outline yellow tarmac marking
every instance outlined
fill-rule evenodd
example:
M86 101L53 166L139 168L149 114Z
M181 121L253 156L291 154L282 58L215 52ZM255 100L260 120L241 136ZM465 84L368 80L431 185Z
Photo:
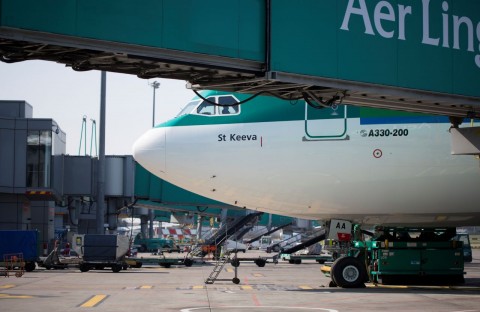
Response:
M246 290L252 290L253 289L252 286L248 285L243 285L242 284L241 289Z
M206 287L202 285L197 285L192 287L194 288L192 289L203 289Z
M254 273L253 276L256 277L264 277L264 275L260 273Z
M90 308L94 307L99 304L108 297L106 296L108 295L96 295L94 296L81 305L79 306L81 307Z
M7 285L2 285L1 284L0 289L7 289L15 287L17 285L11 284L5 284Z
M299 289L309 290L313 289L313 288L307 285L301 285L297 287L301 288Z
M140 289L151 289L154 287L150 285L143 285L145 286L141 286Z
M26 299L33 298L33 296L23 295L14 295L4 294L0 294L0 299Z
M234 270L230 268L227 268L226 271L227 272L231 273L235 271Z

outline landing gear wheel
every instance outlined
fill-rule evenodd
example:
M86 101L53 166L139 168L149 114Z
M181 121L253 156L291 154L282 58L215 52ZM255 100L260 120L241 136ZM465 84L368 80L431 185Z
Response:
M232 279L232 282L235 284L239 284L240 283L240 279L236 277Z
M332 280L330 281L328 286L334 288L332 287L337 287L337 284Z
M343 257L336 260L333 264L331 269L331 273L332 279L339 287L346 288L360 288L365 287L364 283L367 279L366 274L366 270L364 266L361 261L356 258L350 257Z

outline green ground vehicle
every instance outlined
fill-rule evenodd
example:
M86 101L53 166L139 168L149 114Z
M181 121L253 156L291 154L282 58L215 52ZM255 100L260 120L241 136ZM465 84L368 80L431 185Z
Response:
M472 257L472 251L470 241L469 234L465 233L457 233L457 234L454 238L454 240L461 241L463 244L463 250L464 258L464 262L472 262L473 258Z
M332 280L330 286L337 286L349 288L363 287L365 282L370 281L375 283L390 284L408 284L415 283L438 284L458 284L464 282L464 265L463 242L455 239L456 233L454 228L402 228L398 227L392 228L384 227L377 233L371 233L363 230L362 233L371 236L370 240L359 239L354 241L347 255L336 260L332 265L328 273Z
M156 238L143 238L142 234L140 233L136 235L136 236L132 245L137 246L139 252L145 252L147 251L156 252L160 250L163 252L180 252L180 249L175 243L172 239Z

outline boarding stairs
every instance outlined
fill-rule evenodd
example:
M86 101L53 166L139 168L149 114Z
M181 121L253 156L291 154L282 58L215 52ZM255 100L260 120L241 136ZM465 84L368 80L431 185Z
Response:
M274 248L275 247L279 247L281 254L290 254L308 247L316 243L325 239L326 237L326 230L323 228L317 229L307 233L308 234L299 234L279 243L273 245L268 247ZM301 237L297 236L300 235Z
M217 231L212 235L206 239L204 243L196 245L187 256L205 256L206 251L209 247L213 247L215 250L228 239L237 233L241 232L245 227L250 228L258 221L260 215L264 213L260 212L255 212L234 220L230 222L226 223Z
M224 268L226 264L232 261L230 258L231 252L227 251L225 251L225 252L222 256L217 258L214 268L207 279L205 280L205 284L213 284L215 281L220 280L230 281L230 279L218 279L218 277ZM239 266L234 266L234 277L232 280L233 283L237 284L241 281L238 279L237 272L237 267ZM237 256L237 252L233 253L235 254L233 259L235 260Z
M255 237L245 242L246 244L250 244L254 242L259 240L261 237L272 234L273 233L288 226L292 225L291 221L290 223L285 224L278 227L272 229L266 232L263 232L262 230L262 234L258 235Z

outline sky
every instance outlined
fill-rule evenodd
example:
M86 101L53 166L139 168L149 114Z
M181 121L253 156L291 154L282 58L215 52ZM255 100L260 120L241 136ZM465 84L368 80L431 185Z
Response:
M77 72L64 65L45 61L26 61L12 64L0 63L0 100L26 100L33 108L33 118L53 118L67 135L66 153L70 155L79 155L79 150L83 116L87 116L87 154L90 154L90 148L92 128L91 118L96 120L97 143L99 133L100 87L101 71L95 71ZM152 126L153 102L153 89L149 84L155 81L160 82L160 87L156 90L155 119L156 124L173 118L195 95L193 91L186 89L186 81L167 79L140 79L134 75L120 74L107 72L106 93L106 155L132 155L132 143ZM81 155L84 154L85 141L81 141ZM94 146L91 154L96 155Z

